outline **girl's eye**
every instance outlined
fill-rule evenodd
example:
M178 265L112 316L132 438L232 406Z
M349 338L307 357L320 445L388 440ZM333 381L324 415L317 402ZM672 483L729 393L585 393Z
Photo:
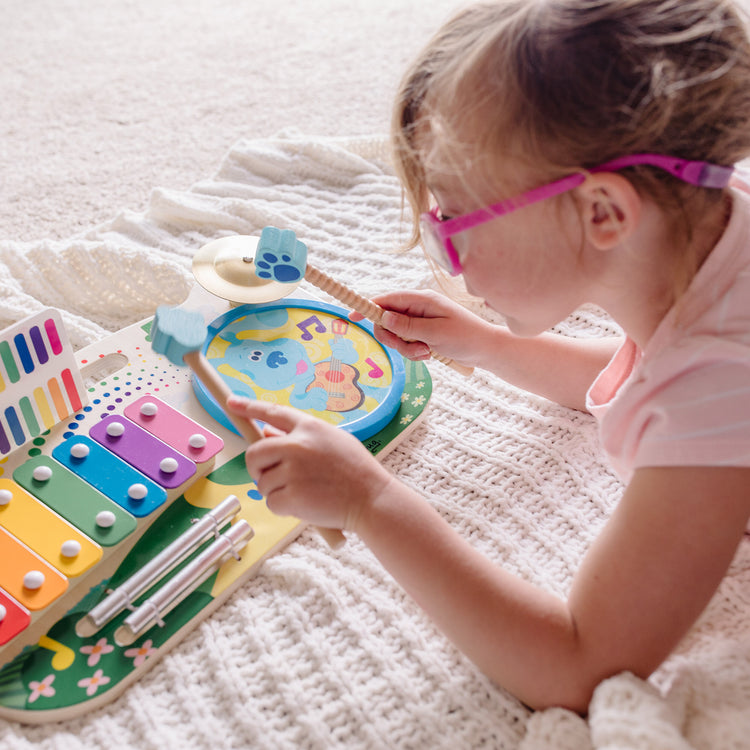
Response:
M443 212L439 210L438 213L438 217L439 221L444 222L451 220L453 218L451 215L447 215L443 213Z

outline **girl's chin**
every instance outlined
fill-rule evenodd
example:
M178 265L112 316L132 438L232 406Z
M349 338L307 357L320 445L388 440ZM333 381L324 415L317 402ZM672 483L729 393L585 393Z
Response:
M499 309L487 300L485 299L483 302L483 306L504 318L505 316Z
M498 313L502 318L502 322L509 331L516 336L522 338L528 338L536 336L541 332L537 327L517 318L498 312Z

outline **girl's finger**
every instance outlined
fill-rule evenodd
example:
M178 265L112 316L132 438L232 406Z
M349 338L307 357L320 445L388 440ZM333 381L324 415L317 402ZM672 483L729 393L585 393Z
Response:
M287 433L294 429L305 416L302 412L294 409L262 401L248 399L240 396L233 395L227 401L226 405L229 410L248 419L258 419L282 431Z
M248 471L253 478L257 483L261 481L264 475L282 462L283 456L275 440L263 440L250 445L245 454L245 460Z
M282 436L286 434L285 432L268 424L264 424L262 427L263 437L278 437Z
M376 339L386 346L395 349L401 354L409 359L416 360L426 359L430 357L430 348L426 343L419 341L407 341L388 330L379 326L375 326L374 331Z
M276 463L272 466L261 471L256 479L256 483L258 490L268 501L271 496L285 488L286 484L286 472L281 464Z

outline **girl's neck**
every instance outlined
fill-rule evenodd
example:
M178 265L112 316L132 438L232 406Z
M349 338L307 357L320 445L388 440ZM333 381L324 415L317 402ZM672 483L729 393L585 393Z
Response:
M645 206L641 236L633 241L621 256L623 264L619 286L623 293L616 293L603 305L640 348L644 348L668 312L681 301L694 278L722 237L731 216L732 199L730 194L725 194L721 200L707 210L702 221L698 223L688 246L681 242L675 244L673 237L665 237L663 215L652 206Z

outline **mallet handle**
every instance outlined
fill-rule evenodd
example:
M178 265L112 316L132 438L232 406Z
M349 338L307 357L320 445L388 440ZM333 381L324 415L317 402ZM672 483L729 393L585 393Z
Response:
M228 419L246 441L251 444L256 442L262 438L262 434L254 422L242 418L226 409L227 400L232 395L232 391L214 368L210 364L200 350L195 350L184 355L184 361L198 377L225 412Z
M227 401L232 394L231 390L215 369L211 365L199 349L185 354L183 358L185 362L198 377L225 412L228 418L240 434L251 444L256 442L264 437L255 422L241 418L230 411L226 407ZM332 549L336 549L345 543L346 539L341 530L317 527L320 534Z
M365 297L356 293L352 289L316 268L307 264L304 278L318 288L329 294L350 308L380 326L384 309ZM462 365L446 357L431 351L432 357L455 370L463 375L467 376L473 374L473 368Z

